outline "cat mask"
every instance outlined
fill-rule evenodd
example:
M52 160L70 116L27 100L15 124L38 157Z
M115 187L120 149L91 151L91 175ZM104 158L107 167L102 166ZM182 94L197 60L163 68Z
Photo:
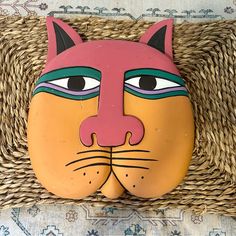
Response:
M182 180L186 174L192 154L194 138L194 126L192 110L185 84L173 62L172 45L172 32L173 20L165 20L151 26L143 35L138 42L119 40L102 40L83 42L80 36L69 26L60 20L52 17L47 17L48 45L48 53L46 65L40 77L36 83L30 107L28 122L28 142L30 159L36 176L42 185L49 191L63 198L80 199L90 195L99 190L106 196L110 198L117 198L126 190L137 197L150 198L159 197L175 188Z

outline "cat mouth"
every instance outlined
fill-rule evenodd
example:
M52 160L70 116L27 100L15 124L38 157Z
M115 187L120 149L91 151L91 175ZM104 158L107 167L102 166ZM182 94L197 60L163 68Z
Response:
M78 167L73 170L73 171L77 171L86 168L96 166L110 166L112 171L112 167L128 168L139 169L144 169L148 170L149 168L145 166L145 163L150 162L154 162L158 161L157 159L143 158L138 157L138 153L148 153L151 151L147 150L143 150L139 149L133 150L125 150L113 151L111 147L111 151L97 149L95 150L90 150L78 152L77 155L83 155L89 153L89 156L87 156L81 157L70 162L65 165L66 167L75 165ZM137 154L137 157L127 157L126 158L125 153L132 153L130 152ZM95 162L90 164L84 165L83 163L87 161L85 160L92 160ZM129 161L135 161L139 165L135 165L127 164L131 162ZM122 155L120 156L116 156L117 154ZM117 162L118 160L119 164L113 162ZM79 166L77 165L80 164Z

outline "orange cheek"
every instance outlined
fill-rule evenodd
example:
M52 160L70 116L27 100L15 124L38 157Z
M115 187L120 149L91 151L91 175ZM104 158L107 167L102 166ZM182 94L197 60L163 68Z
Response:
M192 110L190 102L188 98L183 96L166 98L165 99L153 100L142 99L125 93L125 114L131 114L137 117L143 122L145 129L144 137L140 144L132 148L137 149L149 150L149 153L139 153L138 157L146 158L148 159L153 158L158 160L154 162L148 161L144 162L138 161L133 161L132 165L141 165L149 168L148 170L142 169L131 170L114 168L116 175L121 181L124 187L134 194L141 197L155 197L160 196L176 187L181 182L185 175L192 155L194 136L194 127ZM114 151L131 148L128 144L126 146L114 148ZM126 155L130 157L134 157L133 153Z
M83 101L75 101L58 97L45 93L39 93L32 99L28 121L28 138L29 152L33 168L40 182L50 191L62 197L77 198L81 198L91 194L97 190L107 177L109 173L109 166L99 166L87 168L83 168L77 171L75 169L94 163L94 160L90 159L65 166L70 162L79 158L77 153L88 149L81 144L79 136L79 128L82 121L89 116L96 115L98 102L96 98ZM106 149L97 146L95 142L92 149ZM98 160L109 163L109 160ZM86 156L82 154L81 158Z

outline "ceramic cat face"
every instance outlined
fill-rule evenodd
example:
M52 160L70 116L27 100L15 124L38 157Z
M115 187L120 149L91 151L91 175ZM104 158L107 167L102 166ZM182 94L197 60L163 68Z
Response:
M147 30L138 42L115 40L103 40L84 42L76 32L66 24L59 20L49 16L47 20L48 38L48 56L45 68L36 84L30 107L28 126L28 140L30 156L33 168L38 179L46 189L59 196L67 198L79 199L87 196L100 189L104 195L110 198L117 198L126 190L137 196L147 198L158 197L170 191L178 185L185 176L192 154L194 134L193 115L187 91L178 71L172 60L172 20L166 20L154 25Z

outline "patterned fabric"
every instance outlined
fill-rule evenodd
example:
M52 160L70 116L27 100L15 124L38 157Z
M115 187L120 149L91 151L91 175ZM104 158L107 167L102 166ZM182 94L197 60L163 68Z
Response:
M68 1L64 0L59 0L55 1L51 0L0 0L0 14L11 15L49 15L60 16L64 15L68 16L77 15L90 16L88 15L116 18L121 18L137 20L144 19L149 20L157 20L161 18L174 18L179 22L186 20L189 21L197 21L235 18L236 14L236 0L201 1L187 0L168 0L162 1L148 0L130 1L132 0L122 1L108 1L110 0L94 1L86 0L80 1L72 0Z
M131 236L191 236L195 235L208 236L236 236L236 218L208 214L201 216L179 210L160 209L154 212L141 212L126 209L120 210L113 207L94 207L85 204L80 206L67 206L63 205L47 206L39 206L35 205L30 208L16 208L0 211L0 236L5 236L9 235L18 236L24 235L31 236L37 235L48 236L104 236L108 235ZM129 0L125 1L111 1L107 0L97 1L92 1L86 0L80 1L72 0L68 1L64 0L0 0L0 14L7 15L52 15L57 17L64 16L87 16L91 15L96 16L137 20L143 19L156 21L165 18L173 17L177 22L188 21L194 22L206 20L229 19L236 18L236 0L201 1L185 0L166 1L145 0L133 1Z
M200 216L190 212L184 212L180 210L170 210L160 209L154 212L140 212L133 210L119 210L113 207L93 207L88 205L74 206L65 206L61 205L53 206L39 206L35 205L30 208L17 208L6 210L1 212L0 221L0 236L13 235L23 235L32 236L36 235L49 236L133 236L191 236L195 235L206 236L236 236L236 219L228 217L213 215L206 215Z

